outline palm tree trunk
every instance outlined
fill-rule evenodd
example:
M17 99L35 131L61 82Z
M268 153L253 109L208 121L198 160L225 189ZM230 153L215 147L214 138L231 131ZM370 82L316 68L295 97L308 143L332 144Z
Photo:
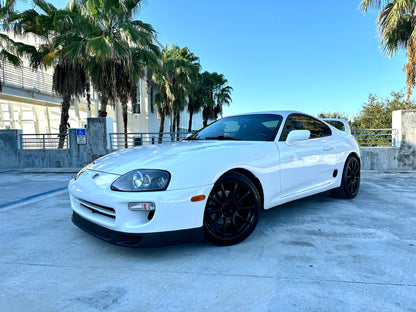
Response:
M177 117L176 119L177 125L176 130L177 128L177 141L181 140L180 139L180 127L179 129L180 123L180 112L178 109L177 113Z
M103 94L105 93L103 91L101 97L100 101L100 105L99 116L97 117L107 117L107 113L106 108L108 103L108 99L107 95Z
M163 138L164 127L165 119L165 115L163 113L159 112L160 118L160 123L159 134L158 143L161 144L162 144Z
M193 114L193 108L191 107L189 111L190 117L189 115L189 119L188 132L192 132L192 128Z
M176 131L176 112L177 111L173 110L173 117L172 128L172 132L175 133Z
M207 107L204 107L203 110L203 127L206 127L207 126L208 118L209 113Z
M87 110L90 117L91 115L91 96L89 90L86 94L87 104Z
M127 102L125 101L123 101L122 106L123 121L124 129L124 134L125 148L128 148L127 133L128 116L127 115Z
M68 112L70 107L70 103L71 97L68 95L64 95L63 98L62 106L61 111L61 116L59 130L59 141L58 148L61 149L64 147L65 139L67 135L68 124L69 114Z
M406 77L407 95L408 109L410 109L411 104L410 97L412 93L413 89L415 85L416 69L415 71L416 61L416 40L412 36L407 42L407 62L404 68L406 72Z

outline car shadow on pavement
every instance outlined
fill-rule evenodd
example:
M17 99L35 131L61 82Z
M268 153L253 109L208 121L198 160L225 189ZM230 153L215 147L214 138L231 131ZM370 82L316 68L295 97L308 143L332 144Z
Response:
M110 253L119 254L119 256L145 259L150 259L154 257L165 257L167 258L188 255L194 255L207 250L215 251L228 248L233 249L240 248L247 244L254 244L259 240L268 239L264 232L277 231L283 226L290 226L290 223L297 224L309 216L316 214L317 209L324 207L328 208L334 200L343 200L341 199L336 199L328 192L297 200L268 210L263 211L256 229L249 238L237 245L225 247L220 247L205 241L197 243L181 244L152 248L135 248L119 246L107 243L89 235L83 239L88 240L87 244L105 249L104 253Z

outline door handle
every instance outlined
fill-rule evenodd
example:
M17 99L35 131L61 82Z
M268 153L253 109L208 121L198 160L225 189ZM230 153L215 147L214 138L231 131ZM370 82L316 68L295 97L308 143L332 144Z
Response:
M323 150L324 148L324 151L330 151L335 148L333 147L335 146L324 146Z

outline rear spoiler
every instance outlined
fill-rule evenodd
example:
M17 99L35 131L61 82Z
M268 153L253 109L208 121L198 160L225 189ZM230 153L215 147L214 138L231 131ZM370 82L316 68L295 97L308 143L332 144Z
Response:
M351 129L349 124L347 120L339 118L322 118L321 120L325 121L326 122L339 130L343 131L344 132L349 135L351 134Z

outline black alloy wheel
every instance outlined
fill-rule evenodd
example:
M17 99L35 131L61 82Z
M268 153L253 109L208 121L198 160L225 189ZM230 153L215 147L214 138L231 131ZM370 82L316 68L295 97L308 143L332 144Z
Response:
M350 199L354 198L358 193L360 185L360 162L356 156L349 156L346 162L344 167L341 185L339 189L337 189L337 195L345 198Z
M222 246L226 246L236 244L247 238L254 230L258 222L261 206L261 200L259 192L253 182L243 174L235 172L230 172L221 177L214 186L208 198L204 214L203 227L204 225L206 239L211 243Z

